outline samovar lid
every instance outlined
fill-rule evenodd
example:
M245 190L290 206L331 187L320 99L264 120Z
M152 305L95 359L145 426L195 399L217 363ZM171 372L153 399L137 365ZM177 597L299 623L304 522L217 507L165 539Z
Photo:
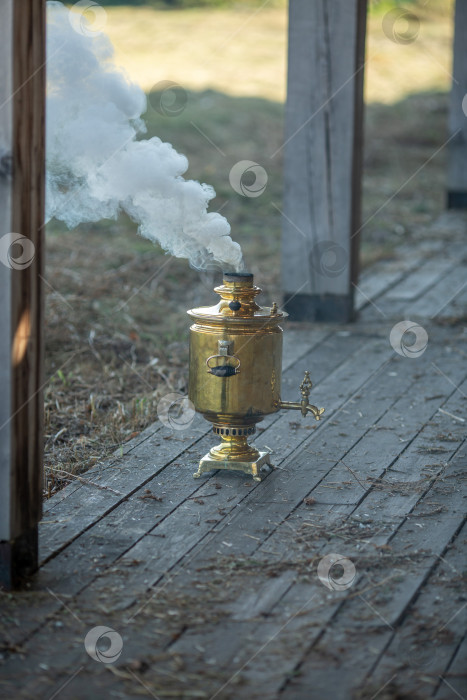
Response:
M247 322L256 324L257 322L275 325L289 314L278 310L276 303L269 307L258 306L255 301L255 297L261 293L261 288L254 285L253 274L245 271L239 272L228 271L223 273L223 284L214 289L222 298L217 305L209 307L198 307L187 312L190 316L212 322L232 323L234 324Z

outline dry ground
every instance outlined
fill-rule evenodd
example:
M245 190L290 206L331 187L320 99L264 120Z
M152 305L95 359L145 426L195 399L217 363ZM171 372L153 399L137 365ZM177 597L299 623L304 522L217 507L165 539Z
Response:
M68 232L56 222L48 226L46 364L45 494L50 495L64 483L108 455L157 418L157 402L169 391L186 392L188 308L212 300L210 276L190 269L184 260L174 260L136 235L134 224L122 216L118 221L105 221ZM159 12L145 8L107 8L107 30L116 46L118 60L147 90L166 78L181 83L189 96L186 109L178 118L163 117L150 106L147 115L149 137L156 134L190 157L190 177L213 184L218 193L211 210L221 209L231 222L235 239L242 244L248 265L265 291L264 302L280 295L279 272L280 218L273 204L282 207L281 158L269 159L282 140L285 69L286 8L265 9L255 13L238 10ZM449 85L451 22L449 3L432 2L414 7L421 21L418 38L406 47L389 40L381 30L381 19L391 4L376 3L369 20L364 198L363 267L378 259L398 256L398 245L419 238L424 228L444 206L445 152L435 153L446 140L447 92ZM241 198L231 190L228 179L231 166L240 159L256 160L267 169L269 180L265 193L257 199Z

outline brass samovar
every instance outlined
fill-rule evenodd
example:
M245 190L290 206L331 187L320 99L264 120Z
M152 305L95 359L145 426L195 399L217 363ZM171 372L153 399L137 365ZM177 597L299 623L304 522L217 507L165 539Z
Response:
M253 274L228 272L223 274L223 284L214 289L222 298L216 306L192 309L187 312L194 321L190 330L189 397L197 411L213 424L213 431L222 441L202 458L194 478L211 469L239 470L252 475L254 480L261 481L260 470L266 464L271 465L269 452L261 452L247 441L255 432L255 426L266 416L282 409L299 409L304 417L311 412L317 421L325 411L307 403L312 384L307 370L300 386L301 402L282 402L281 397L282 353L282 330L279 323L287 317L286 313L278 310L276 303L269 307L259 307L254 299L262 290L253 283Z

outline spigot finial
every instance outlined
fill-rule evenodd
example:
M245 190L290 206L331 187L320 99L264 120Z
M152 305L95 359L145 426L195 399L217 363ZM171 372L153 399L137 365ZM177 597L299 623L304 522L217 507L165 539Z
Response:
M308 369L305 373L304 378L300 386L300 391L303 399L308 403L308 399L312 388L312 382L310 377Z

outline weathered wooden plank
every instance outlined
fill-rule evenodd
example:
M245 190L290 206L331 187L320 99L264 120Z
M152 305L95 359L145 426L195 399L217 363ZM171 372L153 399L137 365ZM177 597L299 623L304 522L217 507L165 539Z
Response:
M452 295L451 299L447 304L443 303L435 314L431 317L431 321L446 326L450 326L454 328L458 326L462 327L462 325L465 321L467 316L467 279Z
M321 698L347 698L358 688L366 684L366 676L371 670L379 655L385 651L403 614L427 579L440 557L444 557L447 547L459 530L464 518L464 496L456 490L447 494L436 483L429 492L430 499L436 498L436 503L444 506L442 512L432 517L431 537L428 543L421 528L413 527L413 519L408 519L397 532L397 536L391 540L392 554L407 557L406 564L399 566L399 576L394 576L392 585L378 591L389 572L370 568L368 578L350 595L323 632L319 647L312 648L304 662L300 664L300 676L289 683L288 688L281 696L285 699L306 697L311 682ZM327 665L322 664L324 648L339 649L339 654L330 659ZM419 503L412 514L413 518L420 517L426 506L426 499ZM340 682L338 687L332 687L332 680L338 667ZM417 555L424 550L424 554L417 563ZM365 592L365 587L374 593ZM408 550L412 557L407 555Z
M370 270L363 274L357 284L355 284L355 309L360 310L386 292L394 288L401 280L405 280L413 270L416 270L421 263L423 259L421 255L411 256L394 261L382 261L372 266Z
M467 267L465 264L454 269L442 278L432 287L418 300L407 306L406 311L414 317L425 317L434 318L442 313L443 309L452 302L455 297L462 289L466 279Z
M360 202L363 110L363 80L366 0L337 0L330 4L322 0L311 3L306 0L291 0L289 12L288 94L286 108L284 186L284 205L282 251L282 278L288 312L293 320L308 320L349 321L353 315L353 282L357 282L358 248L358 232L360 225Z
M86 475L86 479L95 482L98 486L83 484L71 492L66 499L55 503L53 507L48 509L45 519L40 523L41 545L41 562L46 561L80 534L113 510L119 504L144 486L169 465L174 465L187 449L187 438L172 432L169 428L163 427L144 442L144 451L140 445L139 450L131 453L117 464ZM199 433L189 432L192 436L188 444L193 444L203 436L205 428ZM202 424L200 419L197 424Z
M313 348L318 346L324 339L330 335L331 331L314 327L310 327L308 332L303 329L291 328L287 328L287 322L284 325L283 350L283 361L282 366L284 372L301 358L310 352Z
M443 463L436 460L445 460L454 454L464 437L463 426L432 406L429 395L433 389L450 398L446 401L442 399L441 404L450 412L462 410L462 394L437 379L435 385L423 391L424 380L407 385L407 392L375 424L363 437L310 493L316 500L317 507L326 503L339 505L345 502L369 513L374 520L382 519L387 507L394 519L384 523L384 531L397 526L399 516L403 517L416 501L417 492L409 493L412 480L419 488L424 478L429 482L443 469ZM316 508L308 509L303 503L293 514L300 524L307 517L313 519ZM281 528L261 548L273 552L276 545L275 538L288 535L287 528ZM420 419L429 423L419 431L415 427ZM432 467L426 464L429 459L435 460ZM379 485L379 479L384 476L386 480ZM374 490L370 488L373 479L375 486ZM414 404L413 396L419 398Z
M388 300L384 294L377 299L375 307L371 304L362 310L362 321L369 323L386 318L388 321L394 319L428 319L436 316L442 312L444 307L451 302L455 295L461 291L466 277L466 268L465 264L459 264L442 277L415 300Z
M467 52L465 44L465 38L467 31L467 9L465 0L457 0L456 4L454 26L455 27L453 57L453 77L451 89L449 121L449 134L451 138L448 147L448 165L447 202L448 208L458 208L463 209L467 208L467 125L466 121L467 103L465 96L467 92Z
M445 257L437 259L430 259L422 264L402 281L386 293L386 299L393 300L413 300L417 298L447 274L456 266L457 261Z
M87 477L93 479L104 471L117 467L121 463L124 458L136 449L163 427L161 423L158 421L149 426L138 435L126 443L121 445L108 459L94 465L91 469L86 472ZM65 500L75 491L82 486L79 480L75 479L65 486L58 492L45 501L43 507L43 518L47 520L47 514L59 503Z
M274 696L287 675L291 676L290 693L286 693L285 697L305 697L312 681L319 697L348 697L361 667L366 665L367 671L376 660L374 655L377 648L374 636L378 637L379 627L385 624L378 618L370 624L369 619L375 616L375 604L372 600L373 610L366 608L357 614L347 615L344 622L333 623L332 616L344 614L347 602L343 603L344 593L333 592L323 595L324 587L317 590L296 584L279 603L278 609L274 609L275 620L269 625L268 633L271 637L281 631L281 625L286 625L287 631L273 638L249 671L242 673L242 680L259 684L266 695ZM346 540L344 536L337 546L328 544L327 548L352 558L359 572L361 558L365 559L365 551L371 558L371 548L368 552L368 537L371 547L382 547L381 558L384 565L384 548L393 531L390 527L378 538L363 534L356 549L354 536ZM302 682L300 674L294 680L294 671L297 667L300 650L313 645L328 628L342 631L344 638L334 639L327 643L319 642L316 652L311 654L312 671L307 668L307 674ZM391 577L394 567L390 558L394 554L390 551L388 566L379 572L378 557L374 555L374 567L361 565L371 572L371 582L366 587L378 589L378 578ZM336 672L335 664L339 665L340 688L333 696L332 674ZM395 617L403 604L402 596L393 595L392 599L396 601ZM321 544L319 535L311 541L314 555ZM312 609L306 618L293 619L293 615L299 611L304 612ZM332 526L336 513L326 519L322 529ZM249 637L253 637L257 643L261 643L258 632L250 629ZM383 599L388 598L388 586L381 588ZM384 649L384 644L390 637L389 627L380 647ZM420 541L424 546L426 539L415 526ZM378 691L383 682L376 684L368 698ZM246 644L245 656L253 652L252 645ZM365 517L361 520L370 529L372 520ZM366 506L364 501L358 509L363 516ZM406 543L404 542L400 555L403 563ZM383 617L395 624L385 610ZM418 507L424 514L426 507L424 503ZM365 639L369 639L369 649L365 651ZM353 599L354 585L348 598ZM346 630L352 639L349 645ZM384 679L384 683L391 679L391 675ZM283 607L285 615L278 614ZM402 512L399 525L404 519ZM462 522L462 508L459 513ZM413 514L415 519L417 509Z
M414 602L400 626L396 629L391 642L380 657L366 682L374 688L378 688L390 682L396 672L396 680L394 684L406 694L412 693L415 697L419 692L429 696L440 677L445 677L448 682L452 676L451 663L458 649L465 631L467 616L467 612L463 596L463 579L464 544L467 531L465 525L442 558L438 560L435 570L423 587L418 598ZM420 519L419 524L423 524L424 519Z
M44 205L45 121L45 0L26 0L21 3L4 2L1 9L4 68L2 75L6 81L0 93L5 97L1 105L0 119L6 121L1 135L11 139L1 144L3 204L9 203L11 212L5 220L10 238L2 238L2 265L9 269L2 271L2 288L9 286L9 311L5 311L2 341L8 359L3 368L7 390L1 401L8 402L2 411L10 414L0 429L9 435L5 443L2 465L4 488L1 495L4 515L0 537L0 583L9 588L18 585L22 578L37 567L37 526L42 506L42 455L43 311L42 277L44 253L43 238ZM9 195L5 197L5 187L10 189Z
M441 260L457 262L463 259L463 246L461 240L461 234L466 230L466 221L460 212L445 212L427 229L427 241L419 242L415 251L412 247L403 247L397 250L398 259L378 262L363 274L355 288L355 306L358 310L362 309L383 296L387 291L391 297L393 291L398 297L400 284L411 286L411 280L414 273L418 276L418 269L428 263L430 266ZM449 248L442 241L449 236Z
M442 675L440 684L435 696L436 700L453 700L457 697L464 697L467 693L467 683L465 679L465 671L467 664L467 635L465 635L457 650L451 663Z

